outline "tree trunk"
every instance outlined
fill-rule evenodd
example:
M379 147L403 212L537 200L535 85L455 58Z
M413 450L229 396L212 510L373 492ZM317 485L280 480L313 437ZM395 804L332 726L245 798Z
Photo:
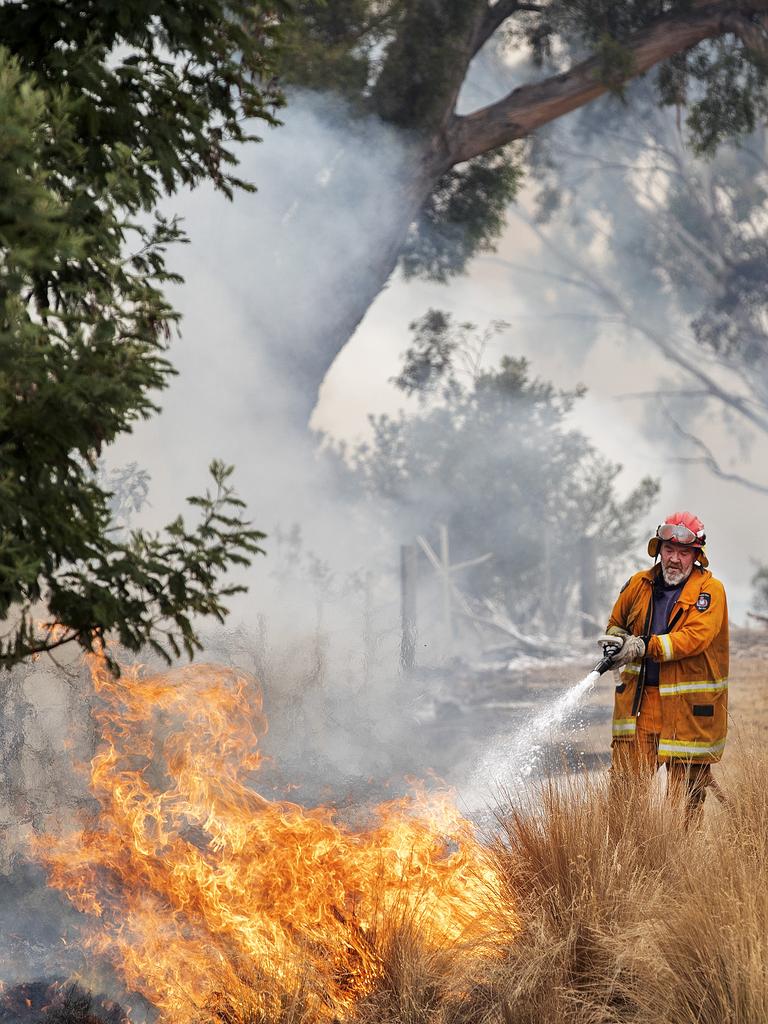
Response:
M601 58L594 56L575 65L568 71L514 90L498 102L460 118L453 110L471 58L499 24L522 5L506 0L489 5L478 0L413 0L401 30L385 54L383 68L371 96L371 109L389 125L401 129L404 145L411 148L399 175L390 181L389 214L370 232L365 250L329 256L337 262L319 268L311 330L298 312L292 329L290 309L286 311L284 335L272 338L272 376L275 386L293 396L286 410L294 426L308 423L324 377L393 273L411 224L442 176L453 166L511 142L605 94L611 86L601 78ZM766 49L763 16L768 0L755 0L745 9L729 3L693 0L692 7L661 16L622 43L627 56L628 79L644 73L655 65L708 39L728 34L740 37L748 47ZM425 54L412 41L424 37L425 24L433 32Z
M283 328L279 336L272 335L269 357L271 361L269 379L278 391L284 416L293 427L306 427L317 401L319 390L327 373L394 271L410 226L442 172L441 165L435 153L423 148L411 152L405 168L397 177L387 179L383 188L390 193L381 199L386 213L360 237L365 241L364 252L352 247L347 251L324 252L313 286L312 319L308 326L305 303L297 303L296 308L282 310L280 317Z

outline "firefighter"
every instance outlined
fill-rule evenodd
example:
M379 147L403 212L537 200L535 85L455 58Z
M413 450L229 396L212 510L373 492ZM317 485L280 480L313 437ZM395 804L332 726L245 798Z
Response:
M652 568L634 574L623 586L611 614L606 635L600 639L607 653L613 653L613 666L621 673L615 694L612 733L612 774L655 772L661 762L667 765L668 791L681 791L686 797L689 818L695 815L703 803L708 785L719 795L710 767L721 759L726 740L729 646L725 587L710 573L705 548L706 537L702 521L689 512L678 512L668 517L648 543L648 554L655 560Z

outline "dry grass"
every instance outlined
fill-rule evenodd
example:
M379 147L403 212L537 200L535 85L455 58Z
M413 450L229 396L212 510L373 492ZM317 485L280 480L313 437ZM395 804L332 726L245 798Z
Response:
M721 807L710 795L702 820L687 829L681 808L666 799L662 785L629 785L611 794L607 779L572 778L547 784L523 806L510 801L498 810L498 830L491 843L493 857L504 878L507 897L519 917L522 930L498 934L498 949L467 967L467 950L428 952L420 944L418 934L399 927L380 941L379 952L385 969L377 989L356 1009L355 1024L676 1024L767 1024L768 1014L768 760L755 745L741 745L720 779L729 804Z

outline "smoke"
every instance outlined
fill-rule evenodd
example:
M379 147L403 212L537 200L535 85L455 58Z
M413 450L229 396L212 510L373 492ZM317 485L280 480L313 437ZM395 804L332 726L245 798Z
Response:
M150 474L149 503L131 524L157 529L178 513L187 497L205 487L205 467L214 456L236 465L235 483L257 528L267 531L266 556L235 581L247 583L248 593L231 601L232 614L224 630L204 626L205 658L252 672L262 686L270 728L263 745L273 764L262 775L267 794L284 795L286 783L298 786L291 798L310 804L327 799L358 801L384 796L405 774L431 771L460 786L478 761L521 773L501 762L549 739L548 694L567 683L562 669L544 668L546 681L529 682L502 651L494 663L479 662L480 645L462 632L451 646L440 638L442 589L435 577L422 589L416 662L429 669L414 677L400 669L400 544L413 543L417 521L396 523L343 489L307 435L295 431L295 396L301 392L296 338L312 353L315 324L328 304L344 303L345 270L369 257L371 241L394 211L407 148L396 134L372 120L352 119L342 103L324 96L292 94L283 126L242 152L242 173L259 187L228 204L207 188L177 198L168 212L182 214L191 244L170 254L169 262L186 280L170 297L184 317L170 355L179 375L158 399L164 410L113 446L106 459L111 470L133 461ZM654 403L624 396L687 383L646 337L631 335L568 278L575 270L552 251L589 253L602 273L661 331L668 320L667 299L641 259L617 264L599 237L605 223L591 218L604 202L624 203L616 215L627 250L644 240L643 212L590 165L592 155L628 156L620 138L606 151L606 131L587 137L572 118L551 136L552 149L564 157L576 145L584 156L572 160L571 205L538 233L531 228L536 189L528 189L494 256L482 258L449 287L394 278L326 379L312 425L343 441L365 438L369 413L397 412L404 398L389 384L407 342L407 325L431 307L446 309L460 321L507 320L511 329L488 348L491 365L503 352L530 357L534 373L568 390L580 379L590 390L571 415L570 425L584 431L600 452L626 466L618 486L627 492L648 473L663 481L658 513L685 506L702 515L712 541L709 554L739 617L747 607L753 554L744 539L762 528L762 499L739 500L739 531L732 530L734 490L701 468L674 462L680 442ZM6 788L1 805L7 885L0 931L36 939L25 892L39 896L40 879L12 860L30 831L60 830L88 805L86 782L72 767L92 754L97 739L89 730L87 682L76 669L47 664L16 672L5 694L0 735ZM73 917L66 907L48 902L42 910L52 932L40 939L40 969L69 971L83 965L50 957L54 931ZM480 65L464 103L487 102L502 91L510 71L488 60ZM701 426L689 403L671 405L687 426ZM728 429L710 421L708 440L728 445ZM591 661L586 647L575 648L584 663L572 674L576 679ZM4 980L24 977L23 960ZM435 482L424 478L423 491L434 499ZM616 589L627 575L623 565L616 571ZM486 786L480 770L473 799ZM636 567L648 564L640 547ZM483 536L472 554L484 555Z
M4 673L0 702L0 943L1 1019L12 1020L17 1000L20 1019L28 1019L22 1011L35 1003L34 993L5 987L42 978L49 980L79 977L95 991L118 991L103 964L94 964L82 950L80 916L63 895L47 888L45 871L28 857L33 836L62 833L76 827L93 806L87 787L88 762L97 745L89 713L92 688L76 658L65 652L54 662L48 659L19 665Z
M713 570L727 585L731 615L743 624L750 602L754 560L766 556L757 539L767 497L738 480L765 486L766 436L724 402L707 397L698 370L728 395L759 399L766 374L756 362L746 383L736 355L706 349L695 340L691 324L702 319L725 284L725 276L713 277L706 261L728 260L760 243L762 228L745 227L744 210L752 208L757 224L765 224L759 201L765 177L754 178L755 151L764 152L764 134L725 149L713 160L697 157L687 148L679 111L657 108L650 79L630 86L625 101L609 97L552 126L537 139L538 168L529 181L529 192L511 216L512 231L503 240L497 256L478 260L477 278L493 275L499 293L514 293L516 308L503 301L493 311L511 322L517 349L526 352L549 379L565 387L580 379L590 389L586 400L575 407L573 420L607 456L624 465L620 490L647 472L660 479L659 513L681 507L695 509L707 524ZM733 530L732 509L737 501L745 532ZM718 218L733 231L716 245ZM644 561L642 546L637 550L638 568Z
M412 530L395 525L342 489L308 433L296 431L292 411L302 380L291 376L295 349L281 361L282 344L300 338L311 356L315 326L328 305L345 302L345 269L368 259L370 246L398 202L405 147L396 135L377 121L355 118L339 100L300 92L291 95L284 125L241 153L243 176L257 184L256 194L239 194L231 205L204 189L182 197L169 212L181 213L191 244L171 254L170 261L186 281L171 297L184 316L170 355L179 374L160 398L163 413L138 428L109 452L110 468L134 461L151 475L149 503L132 525L163 526L205 482L205 466L214 456L236 465L235 484L257 527L267 532L266 556L240 577L249 593L230 602L232 613L225 631L207 631L205 657L231 664L236 658L262 680L271 728L267 744L292 781L319 780L314 793L332 779L338 788L357 786L356 780L436 767L429 755L403 744L422 699L410 692L400 669L400 544L416 541ZM390 393L387 381L407 340L406 325L398 321L381 334L381 350L342 398L324 395L321 405L343 424L343 405L359 391L361 413L375 410L368 386ZM438 664L443 655L430 641L429 661Z
M138 426L108 453L111 469L133 461L151 474L150 501L134 524L158 528L205 485L205 466L214 455L237 465L235 481L256 526L267 531L266 553L243 578L250 592L234 600L229 630L208 640L213 654L245 658L278 689L280 679L291 679L310 717L325 723L326 748L347 762L349 773L364 774L372 746L384 751L410 711L399 672L399 545L413 542L414 523L402 530L340 488L306 437L290 426L294 394L301 390L293 350L281 360L288 339L303 339L306 355L312 352L314 326L327 305L344 301L345 269L367 259L378 230L393 214L408 148L397 134L371 119L357 119L336 99L307 93L291 94L284 125L241 152L243 176L259 186L256 194L239 194L231 205L205 187L176 199L168 212L181 214L191 242L169 256L186 283L170 295L184 317L170 355L180 375L160 397L162 414ZM661 331L668 318L669 300L650 271L640 243L648 230L644 206L628 198L626 187L609 189L611 163L626 162L638 149L626 108L612 121L605 111L619 108L613 99L549 132L550 149L568 168L561 178L567 201L537 233L530 227L537 191L531 187L512 216L496 257L481 258L449 288L421 281L393 279L328 377L313 424L347 441L365 434L367 413L396 410L404 399L387 383L407 342L407 325L432 305L483 325L493 318L507 319L511 329L489 347L489 364L504 350L531 357L534 372L564 387L582 379L591 392L571 416L602 452L626 465L620 489L651 472L663 480L662 506L689 506L707 522L716 567L728 559L740 566L740 583L730 590L743 610L746 588L742 540L731 543L726 519L733 493L701 469L672 462L680 444L653 403L619 397L629 392L653 391L677 375L650 342L615 325L586 289L567 280L578 276L568 261L575 252ZM485 54L461 100L468 107L490 101L507 87L516 70ZM608 203L620 248L636 256L617 263L603 238ZM366 729L358 697L364 678ZM758 502L744 510L748 520L758 514ZM293 524L300 524L300 541L291 542ZM295 750L313 745L293 737ZM425 494L436 482L424 479Z
M314 327L328 304L344 302L345 269L367 259L378 229L393 213L407 150L402 138L375 121L354 119L342 103L328 97L299 92L291 96L284 125L242 152L243 176L256 182L258 192L227 204L204 188L181 198L172 209L182 214L191 243L171 256L186 282L172 297L184 316L171 356L180 374L161 398L163 412L116 445L109 458L112 466L134 460L151 474L150 504L140 523L158 527L180 508L186 495L200 490L207 461L215 455L237 465L235 481L257 526L267 531L266 553L244 577L249 594L233 601L229 629L208 643L217 657L250 645L263 651L247 656L265 677L265 650L273 660L266 705L285 686L281 707L298 700L317 729L287 728L281 738L295 763L329 758L348 776L384 773L394 765L386 748L421 704L403 698L399 666L399 546L414 541L412 524L394 523L341 488L306 438L290 425L293 399L302 381L290 375L296 351L279 358L286 339L304 339L306 353L312 353ZM625 205L614 218L621 226L621 246L630 251L646 229L642 208L606 186L609 170L594 171L597 154L617 161L638 147L625 141L605 115L613 100L587 113L592 125L573 117L549 134L552 153L569 163L568 203L537 235L528 222L535 212L536 190L531 187L512 216L496 257L481 258L449 287L394 278L328 376L312 424L345 441L366 435L369 413L397 411L404 399L387 382L397 371L409 324L432 305L484 326L492 317L508 320L511 329L488 348L489 365L504 351L530 356L534 372L567 388L581 379L590 392L572 413L572 425L585 431L598 450L626 467L617 487L626 492L648 473L662 479L660 510L647 524L650 531L665 507L691 507L706 519L717 569L721 554L741 564L740 586L729 586L733 604L744 613L751 570L715 517L731 498L704 470L673 463L680 444L649 401L619 397L629 392L652 392L676 374L650 343L605 320L605 312L582 287L567 283L575 271L552 250L589 254L602 274L655 324L662 323L667 301L641 257L627 263L614 263L599 231L607 226L599 211L611 200ZM487 54L477 65L461 103L470 107L497 97L517 72ZM300 551L290 552L292 524L300 524ZM436 665L448 654L431 644L426 657ZM424 606L432 609L440 596L424 594ZM626 579L626 568L617 566L615 585ZM365 700L359 694L361 678L367 677ZM433 491L436 481L423 480L425 492ZM637 566L647 563L640 545Z
M159 398L164 411L115 445L107 458L112 469L133 461L151 474L150 503L133 522L153 529L168 521L205 483L205 466L214 455L237 465L235 481L256 526L267 531L266 554L241 579L250 589L234 601L227 630L206 640L211 657L244 660L265 682L267 708L275 700L273 736L293 764L313 769L324 760L350 779L414 766L396 741L431 701L413 692L399 670L399 545L414 542L412 522L407 530L342 490L306 437L290 426L294 395L301 390L294 350L280 359L286 339L303 339L306 354L312 351L314 326L325 307L344 301L345 269L369 258L371 241L395 210L407 146L397 134L373 120L354 118L341 102L327 97L295 92L285 114L285 124L241 152L243 176L259 186L256 194L239 194L231 205L206 188L176 198L168 212L182 214L191 243L169 257L186 282L170 296L184 316L170 355L180 375ZM567 202L538 233L530 227L537 191L531 187L511 217L496 256L482 258L449 287L395 278L374 304L362 327L329 375L313 423L341 440L365 435L367 413L397 410L404 399L387 383L407 342L407 324L432 306L454 312L458 320L506 319L511 329L488 349L489 364L503 351L530 356L534 372L566 388L584 380L590 396L575 406L571 424L585 431L599 450L626 467L617 486L628 491L644 474L662 478L660 508L689 507L701 514L708 527L714 566L725 578L738 615L747 603L750 554L727 527L733 492L702 469L673 462L680 441L651 402L620 397L630 392L653 391L677 374L647 339L625 333L573 278L570 254L582 254L660 330L670 303L646 265L640 244L648 227L642 205L609 186L611 169L594 161L624 162L638 150L626 108L613 121L605 114L619 105L614 99L548 133L551 151L568 165L564 180ZM461 102L467 107L489 101L502 92L517 72L488 53L478 62ZM604 237L609 203L623 249L637 252L633 261L613 262ZM439 667L450 652L430 638L422 658ZM747 524L757 521L758 501L744 509ZM434 609L440 596L424 593L424 607ZM291 542L293 524L300 524L300 542ZM616 569L617 588L627 575L623 566ZM462 635L458 651L474 654ZM306 722L297 726L295 708L300 706ZM485 553L481 537L474 555Z

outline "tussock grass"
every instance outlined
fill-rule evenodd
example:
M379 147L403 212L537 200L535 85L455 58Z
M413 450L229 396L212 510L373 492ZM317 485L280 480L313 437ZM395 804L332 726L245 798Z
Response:
M547 783L527 807L507 806L499 811L500 834L493 843L497 862L517 898L523 929L504 961L493 970L495 985L506 1005L497 1018L509 1024L541 1022L571 1024L725 1024L757 1024L768 1020L768 760L755 745L741 746L721 778L726 806L709 796L702 819L687 828L683 807L665 797L661 778L651 786L631 781L612 788L607 778Z
M461 956L450 950L435 950L426 945L413 923L401 919L396 925L384 928L377 944L381 967L380 977L370 994L357 1006L354 1019L362 1024L384 1021L391 1021L400 1024L427 1024L438 1017L452 997L452 990L462 973Z
M370 938L381 968L371 990L348 1011L316 1015L301 998L276 1014L248 1014L249 1022L318 1024L332 1020L345 1024L767 1024L768 1008L768 759L756 744L743 744L718 774L727 803L722 805L710 795L699 821L687 826L683 807L664 796L664 774L651 785L631 781L612 788L607 775L549 780L522 799L505 796L496 811L497 824L488 842L489 854L503 880L503 893L488 910L492 941L479 949L460 944L436 951L420 932L418 919L397 914ZM237 1012L216 1015L222 1024L239 1024Z

